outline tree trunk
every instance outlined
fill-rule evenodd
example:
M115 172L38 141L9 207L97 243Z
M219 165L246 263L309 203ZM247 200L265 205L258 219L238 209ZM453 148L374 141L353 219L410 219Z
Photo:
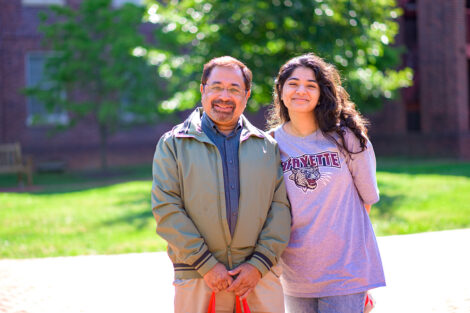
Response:
M107 157L107 146L108 134L108 130L106 125L99 125L100 141L100 152L101 168L102 172L107 172L108 168Z

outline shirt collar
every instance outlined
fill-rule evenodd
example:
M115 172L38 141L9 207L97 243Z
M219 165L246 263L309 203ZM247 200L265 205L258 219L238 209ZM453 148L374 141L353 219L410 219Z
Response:
M243 128L243 121L241 117L239 119L236 126L232 132L228 135L224 135L224 134L220 132L215 124L208 115L204 112L203 112L201 120L201 124L217 134L226 137L230 137L241 129Z
M196 138L204 142L211 142L209 138L205 134L202 130L202 122L201 122L203 111L202 107L198 107L192 112L184 122L175 126L172 131L176 137L181 138ZM265 134L260 130L251 124L242 114L240 117L239 124L242 127L240 141L244 141L253 136L260 138L266 138Z

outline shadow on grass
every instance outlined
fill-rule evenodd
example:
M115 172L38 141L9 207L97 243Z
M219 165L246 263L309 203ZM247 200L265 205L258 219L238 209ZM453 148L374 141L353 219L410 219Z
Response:
M380 198L379 202L373 205L372 211L378 213L374 213L378 216L376 217L385 218L390 218L395 216L395 212L398 207L398 203L402 201L405 197L402 195L389 195L383 192L380 193ZM389 184L379 181L378 184L379 190L391 190L392 188Z
M16 175L0 175L0 192L30 193L35 194L58 194L82 191L102 187L106 187L120 183L138 180L152 180L151 169L149 163L144 165L113 168L104 173L97 170L89 171L58 173L35 173L34 178L34 186L31 187L25 186L19 188ZM378 171L394 173L419 174L445 175L470 177L470 162L465 162L454 160L442 160L395 158L377 158Z
M390 196L382 194L380 196L380 200L377 204L373 205L373 210L378 212L377 215L382 218L392 217L395 215L396 207L397 207L396 203L401 201L403 197L401 196Z
M105 172L98 170L91 170L75 172L53 173L35 173L33 178L34 186L18 186L17 176L9 174L5 175L0 175L0 192L32 193L35 194L56 194L82 191L99 187L105 187L124 182L139 180L152 180L151 167L146 163L145 165L111 168Z
M150 189L148 194L137 193L132 195L132 198L128 199L121 199L115 204L124 210L130 207L142 207L147 209L139 212L129 212L122 216L116 218L110 219L102 223L103 226L111 226L121 224L133 225L137 230L141 230L147 227L149 223L153 223L154 221L153 215L151 210Z
M129 182L142 181L149 181L149 191L150 193L151 178L141 177L121 177L113 179L101 180L92 181L88 180L80 182L65 182L61 184L55 184L39 185L15 187L4 187L0 186L0 193L27 193L37 195L44 195L61 194L79 192L85 191L98 188L103 188L110 187L115 185Z
M153 215L150 209L145 211L132 213L127 214L119 218L113 219L105 222L101 224L104 226L112 226L118 224L126 224L133 225L136 229L141 230L148 227L149 223L154 223Z
M121 184L129 182L144 181L149 181L149 195L150 193L150 189L151 183L150 179L136 178L122 178L106 181L87 182L71 184L60 186L45 186L44 189L37 191L32 193L36 195L44 195L59 194L79 192L91 190L93 189L110 187Z
M449 176L459 176L470 177L470 162L466 161L466 162L454 160L429 160L392 158L378 158L377 163L377 171L396 173L417 174L448 175Z

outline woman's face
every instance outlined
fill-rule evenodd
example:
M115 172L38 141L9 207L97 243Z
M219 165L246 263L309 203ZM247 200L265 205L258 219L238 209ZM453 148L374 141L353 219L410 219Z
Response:
M318 102L320 95L320 87L313 72L310 68L302 67L297 67L287 79L282 88L282 99L290 114L288 115L300 113L312 113Z

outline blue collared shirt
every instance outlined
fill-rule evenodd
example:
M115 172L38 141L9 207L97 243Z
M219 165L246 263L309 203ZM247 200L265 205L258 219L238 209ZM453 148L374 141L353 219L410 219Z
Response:
M242 121L240 118L236 127L229 135L225 135L219 131L211 119L204 112L201 121L203 131L217 147L222 158L225 196L226 213L230 231L232 236L233 236L237 220L240 191L239 166L239 159L238 155L240 138L242 127Z

